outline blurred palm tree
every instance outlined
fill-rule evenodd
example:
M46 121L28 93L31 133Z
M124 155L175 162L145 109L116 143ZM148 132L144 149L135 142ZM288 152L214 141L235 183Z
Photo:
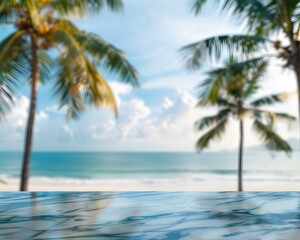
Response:
M231 57L226 63L224 68L221 68L208 72L208 77L199 87L199 97L198 107L205 108L217 108L218 111L216 115L205 117L196 123L196 126L199 131L207 130L200 138L196 144L197 148L201 151L208 147L211 141L220 138L225 131L228 121L233 118L239 121L239 132L240 136L238 166L238 191L243 191L242 180L243 158L244 136L244 123L246 119L251 119L253 124L253 129L267 149L283 151L290 153L292 149L287 142L278 135L275 131L275 127L276 121L284 121L291 123L297 119L287 114L268 110L264 107L269 107L281 102L287 94L276 94L256 99L253 99L259 88L259 83L266 70L267 62L255 59L245 61L240 63L235 59Z
M5 115L12 106L14 102L15 98L15 93L16 89L20 84L23 81L27 80L29 65L28 66L27 56L24 55L24 46L18 46L14 45L7 52L5 57L5 61L1 61L0 68L0 121L4 119ZM1 50L7 42L3 41L0 45Z
M293 70L297 78L298 92L300 92L300 4L300 0L267 0L226 0L222 1L214 0L193 0L193 8L194 14L198 15L206 4L210 4L214 9L218 8L222 12L227 12L233 16L240 24L244 24L247 30L247 34L226 35L214 36L186 46L181 50L187 60L188 69L199 69L208 61L218 61L228 54L240 54L251 58L259 52L262 59L273 57L277 57L285 62L284 67ZM266 50L274 50L276 54L267 54ZM283 38L272 40L273 36L279 36ZM299 98L299 119L300 117L300 94L298 94Z
M11 63L11 68L7 76L0 78L1 84L5 84L1 94L5 94L4 90L12 90L7 87L9 81L29 79L31 86L31 95L29 115L26 131L25 145L20 190L24 191L28 190L28 183L30 167L33 135L39 83L44 83L51 79L55 86L54 91L60 102L60 109L65 111L68 119L78 119L81 113L85 111L88 104L97 107L109 106L113 108L116 114L118 112L116 100L110 87L98 68L109 72L119 77L120 80L127 84L138 86L138 78L136 70L125 58L123 52L96 35L79 30L71 21L70 17L82 17L88 14L99 13L105 6L114 11L122 10L122 0L62 0L58 1L48 0L12 0L0 2L0 24L13 24L15 31L0 43L0 67ZM15 62L20 64L12 64Z
M14 101L14 92L6 82L7 81L3 81L4 76L0 72L0 122L4 118L6 113L11 107Z

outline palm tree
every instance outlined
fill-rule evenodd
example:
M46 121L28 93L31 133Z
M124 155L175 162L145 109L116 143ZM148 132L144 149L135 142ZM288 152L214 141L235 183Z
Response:
M5 61L1 62L0 69L0 121L4 119L6 113L12 106L14 102L15 98L15 91L21 81L24 81L28 76L28 69L29 65L27 65L27 61L23 60L27 58L24 55L24 49L20 48L16 46L12 46L14 47L10 48L5 57ZM1 50L6 43L5 41L0 44L0 48Z
M251 119L253 124L253 129L258 135L263 144L270 150L279 150L287 153L291 153L291 148L288 143L277 134L274 129L277 120L292 122L297 119L285 113L280 113L263 109L282 101L283 94L276 94L256 99L253 98L259 88L259 83L266 69L267 65L266 61L260 61L254 68L252 63L258 60L250 60L239 63L234 58L230 58L225 67L208 72L208 77L199 87L199 98L198 107L213 108L219 109L216 115L205 117L196 123L196 126L199 131L208 130L201 136L196 145L197 149L201 151L208 147L211 141L220 138L225 131L227 122L232 118L239 120L239 131L240 135L238 165L238 191L243 191L242 181L243 159L244 135L244 124L246 119Z
M270 0L266 1L262 0L229 0L219 1L193 0L193 10L195 14L199 14L203 8L204 5L210 3L214 8L219 5L219 10L230 13L240 24L244 23L248 31L244 34L214 36L189 45L181 49L182 52L187 59L188 68L193 69L197 69L201 68L203 64L209 60L217 61L229 53L232 54L240 54L250 57L257 56L257 52L261 53L260 57L264 59L271 57L276 57L285 61L284 67L293 70L296 76L298 87L298 92L300 92L300 20L299 16L300 8L300 0ZM266 50L275 50L276 54L272 55L266 53ZM276 39L272 40L273 36L282 36L281 40ZM299 108L299 119L300 117L300 94L298 94ZM282 42L288 42L285 44Z
M85 112L87 104L97 107L109 106L113 108L116 114L118 112L116 100L110 87L98 68L110 72L127 84L138 86L138 79L136 70L124 57L123 52L96 35L79 30L70 20L70 16L82 17L90 13L99 13L105 6L114 11L122 10L122 0L87 0L83 1L71 0L62 0L58 1L46 0L13 0L0 2L0 24L13 24L15 31L0 44L0 66L2 66L13 49L15 53L21 53L16 56L26 68L20 80L25 77L29 80L31 87L31 97L28 121L26 130L25 145L20 190L24 191L28 190L28 184L31 158L33 135L39 83L44 83L51 80L55 87L55 93L59 100L61 110L65 111L68 119L78 119L81 113ZM30 75L26 76L28 71Z
M3 76L4 75L0 74L0 121L5 117L5 113L9 110L14 100L14 93L10 87L10 86L5 83L7 82L2 81Z

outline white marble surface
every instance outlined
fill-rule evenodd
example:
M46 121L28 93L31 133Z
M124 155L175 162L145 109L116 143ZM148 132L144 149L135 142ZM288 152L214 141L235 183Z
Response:
M262 239L300 239L300 193L293 192L287 193L174 193L147 192L92 193L55 193L0 193L0 239L132 239Z

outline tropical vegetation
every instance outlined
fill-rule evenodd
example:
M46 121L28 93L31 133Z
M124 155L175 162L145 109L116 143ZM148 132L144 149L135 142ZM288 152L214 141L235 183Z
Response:
M87 0L83 1L71 0L62 0L58 1L48 0L10 0L0 2L0 24L9 24L14 27L14 31L0 43L0 98L1 104L0 113L4 113L11 105L15 99L14 94L17 86L26 82L30 83L31 94L29 114L26 130L25 145L21 178L20 191L28 191L28 186L36 109L37 109L39 84L50 82L54 85L54 93L59 101L59 108L66 113L68 119L78 119L81 113L85 112L88 105L99 107L107 106L113 108L116 114L118 113L117 104L112 90L101 72L106 71L116 76L125 83L138 87L138 78L136 70L126 59L123 52L95 34L82 31L71 21L71 17L82 17L88 14L97 14L105 7L117 12L123 8L122 0Z
M216 9L219 8L220 11L229 13L239 23L244 25L247 30L247 34L225 35L214 36L189 45L182 48L182 52L187 60L187 64L190 69L198 69L204 66L209 61L218 61L231 54L237 54L249 57L258 57L265 59L272 57L276 57L284 62L283 67L292 70L295 74L298 86L298 93L300 90L300 0L226 0L222 1L214 0L193 0L193 11L197 16L206 4L212 6ZM300 93L299 96L299 117L300 115ZM273 51L276 54L268 54Z
M277 121L284 121L289 124L297 119L287 114L268 110L269 107L281 102L287 94L276 94L259 98L254 98L258 91L267 66L267 62L260 59L253 59L240 62L232 57L226 62L225 67L213 70L207 73L207 77L198 87L199 93L198 97L199 101L197 106L201 108L215 108L218 112L214 115L202 118L196 124L197 129L201 132L205 131L201 136L196 145L197 149L201 151L209 147L211 142L222 137L230 120L234 119L239 122L239 132L240 136L238 162L238 192L243 190L242 180L243 176L243 159L244 137L244 124L247 119L251 120L253 129L267 149L284 151L289 154L292 150L288 143L280 136L276 133L275 129Z
M26 71L28 71L28 65L26 65L27 60L25 55L24 57L23 52L24 51L18 52L19 48L16 46L12 46L7 53L8 53L3 60L0 65L0 122L4 118L6 113L12 106L14 102L15 98L14 99L16 89L20 84L20 82L24 81L26 77ZM0 45L1 50L6 43L3 41Z

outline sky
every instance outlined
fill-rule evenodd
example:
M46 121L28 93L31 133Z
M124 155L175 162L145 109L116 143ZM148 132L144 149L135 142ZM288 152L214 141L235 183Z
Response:
M241 33L243 29L228 17L220 15L212 9L206 8L201 15L196 17L191 12L191 2L187 0L168 0L153 1L124 0L125 8L123 12L118 14L105 11L98 15L75 21L79 28L87 32L93 32L124 51L128 60L133 64L138 71L141 82L141 88L134 89L109 76L109 82L118 100L120 115L117 119L111 109L91 109L81 117L80 121L66 122L65 115L57 110L58 103L53 94L51 83L40 86L38 110L34 135L34 151L195 151L195 142L201 133L194 130L194 123L201 118L214 113L214 111L194 108L197 102L195 88L206 76L201 72L187 72L183 60L177 51L183 46L214 35L223 34ZM0 150L9 151L19 151L23 149L24 132L29 104L29 92L28 87L21 90L17 97L16 105L8 115L5 122L0 123L0 135L1 141ZM287 70L283 70L279 62L272 62L266 75L258 96L279 92L291 92L296 90L296 82L292 73ZM210 145L210 151L220 151L226 149L235 149L238 145L238 125L232 120L228 126L225 134L222 140L214 142ZM246 147L259 145L258 137L251 131L251 122L246 122L245 131L246 138L245 143ZM297 103L296 98L291 98L287 104L278 106L274 109L297 115ZM289 129L284 125L278 125L278 131L285 139L296 137L298 132L294 125ZM12 29L1 26L2 38L9 34ZM210 69L214 65L208 65L205 69Z

